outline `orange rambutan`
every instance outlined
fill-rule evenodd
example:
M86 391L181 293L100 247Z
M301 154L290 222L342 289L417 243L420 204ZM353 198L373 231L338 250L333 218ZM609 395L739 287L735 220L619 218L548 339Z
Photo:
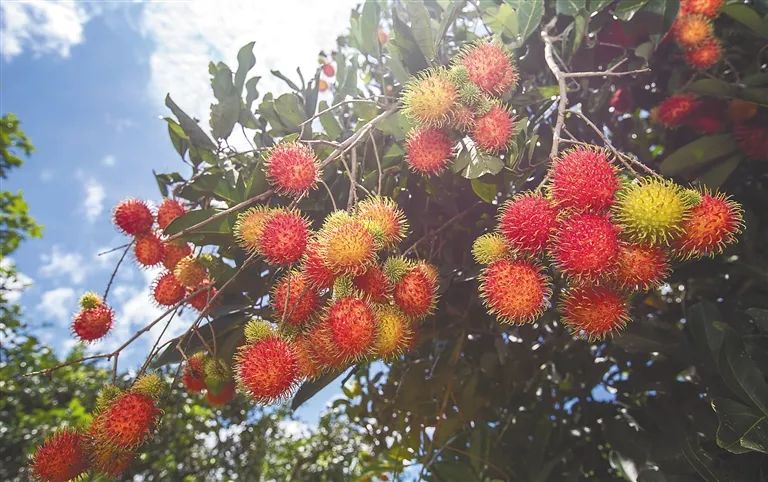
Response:
M674 128L683 124L688 118L696 110L700 103L694 95L686 94L677 94L669 97L660 103L657 107L657 119L659 123L668 128Z
M151 230L154 220L152 213L149 207L144 201L135 199L127 199L118 203L113 212L113 222L120 230L129 235L136 235L148 232Z
M180 302L185 298L186 292L185 288L177 279L172 272L164 272L153 282L152 292L155 302L162 306L172 306Z
M615 195L619 188L619 181L616 168L612 163L606 150L592 146L573 148L561 154L559 158L554 160L550 173L550 195L559 209L572 209L578 211L602 211L608 209L613 203Z
M375 316L377 327L377 332L375 340L375 354L384 359L391 359L397 357L409 348L413 334L410 320L401 310L394 306L390 305L381 305L376 307L375 312Z
M450 124L453 128L461 132L470 132L474 126L476 114L474 110L466 105L460 104L455 107L452 113Z
M160 229L163 230L176 219L186 213L186 209L180 201L170 198L165 198L158 208L157 213L157 222Z
M768 128L762 125L758 121L736 125L733 130L733 134L739 148L748 158L755 160L768 160Z
M192 254L192 249L189 243L181 241L164 242L164 246L162 263L165 268L173 271L180 260Z
M101 443L96 440L92 440L87 444L88 450L89 468L93 473L105 476L110 480L117 479L129 468L135 457L136 453L132 450L121 449L108 444Z
M629 321L628 303L626 299L616 291L606 286L585 286L569 289L565 294L561 302L560 310L563 322L576 334L581 333L585 334L590 340L601 339L622 329Z
M335 299L328 307L321 326L330 343L334 356L342 363L358 360L372 352L376 333L376 324L374 314L370 304L366 300L353 296L348 296Z
M215 393L209 389L206 393L206 399L211 406L220 407L227 405L236 397L236 387L235 382L231 381L223 384L219 391Z
M300 334L291 340L291 342L297 361L299 377L310 380L314 379L322 372L323 368L317 360L318 356L315 345L315 339L309 335Z
M253 343L241 347L236 354L235 369L236 378L241 389L257 402L265 404L274 402L283 398L295 387L299 377L299 368L297 358L290 343L275 335L264 337Z
M320 305L320 296L316 288L307 282L305 275L298 271L292 271L287 274L274 285L270 302L275 314L274 319L296 327L300 327L311 321Z
M202 353L198 353L186 359L182 375L182 381L188 392L199 392L206 388L204 367L205 355Z
M212 285L210 281L206 279L196 287L188 289L187 294L188 295L195 293L187 302L191 307L204 314L208 310L213 307L217 299L217 291L216 287Z
M546 308L549 299L552 293L550 280L544 273L542 267L534 261L502 259L492 263L483 270L479 291L486 307L503 323L520 324L531 322L538 318Z
M264 206L256 206L238 214L237 220L234 226L234 236L239 246L249 253L258 252L259 244L265 224L271 213L271 209Z
M431 69L416 76L406 84L402 95L403 113L419 125L427 127L441 127L450 119L451 113L459 94L457 88L451 80L446 70L442 68Z
M390 248L394 247L407 236L408 225L403 212L392 199L384 197L374 196L359 202L355 207L354 215L374 236L377 243L383 247Z
M499 230L506 240L512 251L519 251L525 254L535 255L544 251L548 245L551 234L555 227L557 219L557 211L548 200L542 196L531 193L523 193L517 195L503 205L499 217Z
M375 261L376 249L374 236L362 223L343 211L339 211L330 215L318 235L319 247L319 252L324 264L333 272L337 274L343 274L356 275L364 273Z
M514 120L508 111L498 104L494 104L488 112L476 119L470 136L477 146L481 150L491 153L498 153L506 150L514 131Z
M690 14L680 16L675 20L674 29L675 38L680 45L685 48L695 48L706 40L713 38L714 32L713 26L711 20L703 15Z
M302 265L302 270L308 283L319 289L328 289L332 287L336 276L325 263L320 253L320 247L317 240L311 240L308 244Z
M714 38L710 38L703 41L697 45L686 50L685 55L685 60L687 64L697 69L704 70L708 69L716 64L722 58L722 47L720 41Z
M165 244L156 234L149 232L135 236L134 244L134 254L136 259L139 264L145 267L152 267L157 265L162 262L164 256Z
M503 45L497 42L479 41L462 50L458 62L466 69L470 81L476 85L485 93L496 96L500 96L515 88L518 80L518 73L511 54Z
M71 327L75 335L82 341L88 342L100 339L106 335L112 327L114 320L114 313L112 309L103 303L92 308L82 309L75 317Z
M149 438L159 419L161 413L152 397L138 393L128 392L119 396L95 417L92 426L97 439L123 449L131 449L140 445Z
M447 132L437 128L427 127L423 127L411 131L406 141L406 160L413 171L428 175L438 174L444 170L450 162L454 145L455 144Z
M718 15L726 0L681 0L680 3L679 15L702 15L709 18L713 18Z
M741 206L721 193L714 194L707 192L702 192L700 203L691 208L690 217L683 223L681 233L672 243L673 249L678 256L685 259L716 255L721 253L727 245L736 242L736 236L743 230L743 214Z
M618 228L605 216L591 213L582 213L560 221L553 239L550 255L560 272L573 280L597 280L609 274L615 265L619 250Z
M177 280L186 288L194 288L198 286L206 280L208 276L208 272L206 268L199 259L192 256L188 256L178 261L174 269L173 273Z
M645 290L662 284L670 271L670 266L666 254L661 248L651 245L622 243L620 247L616 263L616 269L611 278L622 288Z
M30 462L30 469L33 477L44 482L65 482L76 478L88 469L88 461L85 446L85 440L82 434L70 429L63 429L56 432L44 441L36 450Z
M264 223L262 232L258 240L258 253L263 256L268 263L275 265L288 265L297 261L301 258L306 248L310 232L308 222L296 209L273 209Z
M316 186L319 176L319 164L314 152L310 147L298 142L281 143L270 149L265 160L266 177L270 184L278 193L296 197L300 196Z
M417 319L424 317L431 313L434 309L437 301L438 278L434 268L424 263L419 263L411 268L395 283L393 291L393 298L397 306L408 316Z
M362 274L357 276L352 279L352 284L370 299L373 303L385 303L387 300L392 288L387 277L378 265L372 265Z

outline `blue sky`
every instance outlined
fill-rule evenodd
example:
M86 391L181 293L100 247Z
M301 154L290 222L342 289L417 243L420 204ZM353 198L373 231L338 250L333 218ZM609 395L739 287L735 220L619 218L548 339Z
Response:
M86 290L103 291L118 255L97 257L96 253L126 242L110 223L110 210L120 200L129 196L155 200L160 199L151 171L185 171L171 145L161 116L168 115L162 101L167 91L186 112L204 120L212 97L208 86L207 61L223 60L234 66L238 47L255 40L256 72L264 77L259 91L282 91L281 81L269 77L270 68L292 73L298 65L307 73L316 68L318 51L335 47L335 37L348 29L349 12L355 1L314 2L307 0L258 1L68 2L6 0L0 6L0 111L17 113L37 152L3 184L3 189L22 190L37 221L44 225L44 238L26 242L12 257L30 285L19 297L27 320L39 337L63 354L74 345L68 326L79 295ZM129 262L117 277L109 300L117 314L115 330L104 340L89 348L94 353L114 348L159 312L150 302L147 287L156 272L140 271ZM121 357L122 369L138 365L154 339L149 335ZM169 335L178 334L189 321L188 314L172 324ZM321 392L308 411L313 413L334 391Z

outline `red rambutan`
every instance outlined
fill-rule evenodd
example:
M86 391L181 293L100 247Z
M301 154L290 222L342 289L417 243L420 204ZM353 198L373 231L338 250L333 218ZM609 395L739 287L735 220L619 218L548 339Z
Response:
M718 39L711 38L703 41L697 45L686 50L685 55L685 59L687 64L697 69L705 70L716 64L722 58L722 48Z
M612 278L621 288L646 290L662 284L669 273L670 267L665 252L659 247L641 244L622 244L619 249L616 265L616 269Z
M197 293L188 300L188 304L193 308L202 313L206 312L208 310L215 304L216 300L217 290L208 280L204 280L201 284L193 288L188 289L188 295L196 292Z
M463 132L470 132L474 126L475 116L475 112L468 106L461 104L453 110L450 124L457 130Z
M69 429L61 429L48 438L36 450L30 462L30 468L33 476L44 482L65 482L76 478L88 468L88 461L85 447L84 438L79 432Z
M422 263L415 266L403 275L395 284L393 291L393 298L397 306L407 315L416 319L426 316L433 311L437 300L437 275L432 267Z
M385 303L392 288L388 279L380 268L375 265L373 265L364 272L364 273L353 278L353 285L363 293L369 297L372 302L379 303Z
M561 154L559 158L554 161L550 173L550 192L554 202L560 209L571 209L579 211L602 211L608 209L613 203L619 184L616 167L612 164L606 150L594 147L577 147Z
M109 480L116 479L122 475L130 466L134 459L136 454L133 450L120 449L109 444L100 443L98 440L89 440L88 447L89 468L93 473L106 476Z
M677 94L669 97L660 103L657 107L657 111L656 115L659 123L668 128L674 128L683 124L688 118L696 110L700 103L695 96L688 94Z
M688 125L700 134L712 135L721 132L725 129L725 123L721 118L714 115L702 115L700 116L696 116L688 121Z
M206 399L211 406L218 407L224 406L230 403L235 398L236 392L236 387L234 382L228 382L223 384L220 390L215 393L209 390L206 394Z
M509 245L511 250L533 255L543 252L547 246L552 232L556 226L557 216L557 211L548 200L541 196L530 193L523 193L506 202L500 211L499 220L499 229Z
M319 166L318 161L312 149L303 144L296 142L289 142L276 145L269 152L265 161L266 178L278 193L297 197L314 188L319 177Z
M177 280L186 288L194 288L198 286L206 280L208 276L207 268L200 262L200 260L192 256L188 256L178 261L174 269L173 273Z
M610 273L614 266L619 252L618 228L610 222L606 216L588 213L575 215L560 222L553 238L553 245L551 249L551 256L555 264L563 274L574 280L596 280Z
M318 356L315 349L315 340L309 335L299 335L291 340L292 347L297 359L299 377L311 380L317 377L321 372L323 368L317 361Z
M135 199L128 199L119 203L115 208L113 212L113 221L116 226L125 233L129 235L139 235L150 231L152 227L154 220L152 213L147 204L143 201Z
M308 222L296 210L280 209L275 209L269 215L264 224L258 244L258 251L268 263L275 265L287 265L295 262L301 258L306 248L310 232Z
M79 339L86 342L98 340L107 334L113 325L114 319L114 312L107 305L102 303L101 305L91 308L81 310L75 317L72 324L72 330Z
M307 281L312 285L319 289L327 289L332 287L336 276L330 268L324 262L319 250L320 248L319 244L316 240L312 240L308 244L302 266L302 270Z
M186 388L190 392L199 392L206 388L204 366L204 353L198 353L187 359L182 374L182 381Z
M487 94L501 96L516 86L518 79L518 73L513 61L511 53L500 43L484 41L479 41L466 48L461 54L459 61L462 66L466 68L469 80Z
M748 158L755 160L768 160L768 128L756 122L751 122L735 126L733 130L733 134L740 149Z
M98 414L94 420L92 426L97 439L112 444L116 447L127 449L135 448L149 438L153 429L159 420L160 412L152 398L143 394L128 392L118 397L103 411Z
M444 131L436 128L427 127L423 127L409 132L406 144L406 160L412 170L427 175L438 174L446 168L451 159L454 143L448 134Z
M236 356L235 366L237 379L241 389L257 402L266 404L274 402L283 398L290 392L298 381L299 373L298 360L290 343L276 336L272 335L240 348Z
M680 4L679 15L702 15L709 18L713 18L717 16L720 10L724 4L725 0L681 0Z
M156 234L150 232L135 236L134 245L134 254L136 259L139 264L145 267L152 267L162 262L164 256L165 244Z
M712 23L710 19L702 15L683 15L676 18L673 30L678 44L685 48L695 48L702 43L709 39L713 38L714 33Z
M514 121L509 112L499 105L495 105L485 114L478 117L475 121L471 134L471 137L479 149L492 153L498 153L506 150L514 130Z
M722 252L727 245L736 241L736 235L741 232L743 225L743 216L741 206L720 193L716 194L705 192L701 194L701 201L691 209L690 217L684 222L680 236L673 241L673 248L676 254L683 258L693 258L707 256L713 256Z
M625 113L631 111L634 105L634 102L630 90L626 88L617 88L613 94L611 98L609 103L616 113Z
M354 361L370 353L373 349L373 343L376 332L375 318L371 306L367 301L351 296L336 299L327 309L322 327L327 331L327 335L332 346L335 357L344 362Z
M169 198L165 198L158 208L157 213L157 222L160 229L163 230L173 221L186 213L186 210L182 203L175 199Z
M320 296L317 290L308 283L303 273L296 271L291 271L274 285L271 300L271 304L275 313L274 319L298 328L311 321L320 304Z
M174 270L179 261L192 254L192 248L188 243L181 241L173 241L169 242L165 242L164 246L162 263L165 268L169 270Z
M163 272L155 281L152 290L153 297L156 303L162 306L172 306L180 302L185 298L186 292L185 288L171 272Z
M494 314L502 323L517 324L522 324L534 321L542 314L552 293L550 281L543 271L541 266L531 261L519 260L501 259L490 264L482 273L479 291L490 313Z
M628 303L617 291L605 286L587 286L583 287L572 288L564 295L560 308L563 322L575 333L584 333L590 340L601 339L623 328L629 322Z

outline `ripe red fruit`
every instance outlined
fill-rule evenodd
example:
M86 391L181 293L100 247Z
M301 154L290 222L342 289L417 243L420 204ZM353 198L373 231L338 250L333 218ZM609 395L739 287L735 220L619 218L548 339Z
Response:
M320 296L317 290L308 283L304 275L297 271L291 271L275 284L271 298L271 304L275 313L274 320L284 322L295 327L300 327L310 321L320 305Z
M112 327L114 320L114 312L105 303L95 307L81 310L75 317L72 324L72 329L76 336L82 341L94 341L99 339L106 335Z
M53 434L40 446L36 450L31 460L30 467L32 474L35 478L45 482L65 482L76 478L88 468L88 461L85 448L85 441L83 436L74 430L64 429Z
M625 88L617 88L611 98L610 102L610 106L613 107L614 111L618 113L624 113L628 112L633 109L634 102L632 98L631 91Z
M629 322L628 306L627 301L617 292L609 287L601 286L585 286L571 289L565 294L560 308L563 322L575 333L584 333L590 340L601 339L623 328Z
M215 304L216 300L217 289L209 283L211 282L206 280L196 287L188 290L188 295L197 292L193 297L188 300L189 305L198 311L202 313L211 308ZM201 288L203 290L198 292Z
M308 282L312 285L319 289L326 289L332 287L336 276L328 266L324 262L319 250L319 244L315 241L311 241L307 247L305 256L303 262L303 271Z
M103 411L97 415L93 422L93 426L97 439L112 444L117 447L127 449L134 448L141 444L150 436L152 431L159 420L160 412L152 398L142 394L128 392L118 397Z
M202 354L198 354L189 358L188 358L185 364L182 376L182 381L189 392L199 392L206 388L204 365L204 358Z
M275 209L270 214L264 225L259 241L258 251L268 263L275 265L288 265L300 259L305 251L307 245L309 234L308 222L295 210L281 209Z
M662 249L656 246L639 244L622 244L620 247L613 278L620 287L628 289L635 289L646 290L663 283L670 270L669 262L666 255Z
M323 368L318 360L319 356L317 353L317 338L312 336L311 334L301 334L292 339L291 342L295 355L296 354L299 373L300 377L310 380L314 379L322 372Z
M125 233L129 235L136 235L148 232L151 230L154 220L153 216L147 204L143 201L135 199L128 199L119 203L115 208L113 214L113 221L116 226Z
M116 479L121 475L129 468L135 457L135 452L131 450L120 449L97 440L90 440L88 444L89 466L90 470L94 473L106 476L111 480Z
M559 209L571 209L579 211L602 211L610 208L620 186L616 168L611 162L606 151L602 149L593 147L577 147L563 153L558 159L554 160L550 173L550 192L554 202Z
M411 269L400 278L394 286L393 295L394 300L398 307L407 315L414 318L420 318L426 316L433 311L436 302L437 282L437 278L436 274L431 267L420 264Z
M180 260L192 254L192 248L188 243L181 241L172 241L164 243L164 249L162 263L166 269L173 271Z
M152 290L154 300L161 306L172 306L183 300L186 294L185 288L171 272L163 272L155 281Z
M541 196L530 193L524 193L516 196L504 204L499 216L499 229L509 245L512 251L519 251L525 254L535 255L544 251L548 244L552 232L556 225L557 211L548 200Z
M618 228L610 222L608 218L602 215L586 213L576 215L560 222L554 237L551 255L555 264L562 273L572 279L579 280L596 280L610 273L614 267L619 251Z
M177 200L166 197L160 205L157 212L157 223L161 230L163 230L177 218L185 214L186 211L183 205Z
M500 44L492 42L481 41L464 50L460 58L460 65L466 68L469 80L487 94L501 96L516 86L518 79L518 73L512 60L511 54Z
M717 16L725 1L726 0L681 0L680 5L679 15L686 15L695 14L702 15L709 18L713 18Z
M427 127L423 127L418 129L411 131L406 142L406 159L411 169L417 172L427 175L438 174L446 168L451 159L454 143L448 134L444 131L436 128Z
M322 73L328 77L333 77L335 74L335 69L332 64L328 63L327 63L322 66Z
M694 129L697 133L710 135L722 132L725 128L725 123L721 118L714 115L702 115L692 118L687 124Z
M552 293L551 284L540 265L530 261L502 259L490 264L482 273L480 288L480 293L490 313L495 314L501 322L512 324L521 324L531 322L540 316L546 307L546 304Z
M695 68L702 70L706 70L716 64L722 58L722 48L720 42L714 38L710 38L685 51L685 59L687 64Z
M669 97L660 103L657 108L657 119L662 125L668 128L674 128L680 126L696 109L699 105L699 102L695 96L688 94L678 94Z
M741 151L749 158L755 160L768 160L768 129L757 122L751 122L738 125L734 127L733 134Z
M514 122L509 112L499 105L495 105L484 115L480 116L476 119L471 133L471 137L479 148L490 153L498 153L506 150L514 129Z
M371 307L368 302L359 298L349 296L336 299L328 308L322 326L332 346L334 356L342 363L359 359L372 351L376 329L375 318Z
M150 267L155 266L163 260L165 248L165 243L156 235L150 232L136 236L134 243L134 252L137 262L144 267Z
M319 164L313 150L305 145L297 142L285 142L277 145L270 150L265 161L266 178L278 193L296 197L300 196L316 186L319 175Z
M209 390L206 394L206 399L211 406L218 407L228 405L235 397L236 393L235 382L226 382L221 388L217 394Z
M369 297L372 302L379 303L385 303L392 288L384 272L378 266L374 265L362 274L353 278L353 285L362 292Z
M293 388L297 382L299 374L299 370L297 358L290 344L286 341L276 336L272 335L240 348L236 356L236 377L241 388L256 401L260 403L272 403L286 396Z
M684 222L681 235L673 241L673 247L677 255L684 258L711 256L721 253L726 245L736 241L736 235L741 232L743 221L742 210L738 203L730 200L722 194L711 194L707 192L701 194L701 201L691 209L690 217Z

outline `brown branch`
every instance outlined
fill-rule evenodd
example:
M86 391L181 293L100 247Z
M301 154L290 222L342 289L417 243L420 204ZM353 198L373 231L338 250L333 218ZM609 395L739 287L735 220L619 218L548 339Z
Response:
M97 253L97 256L102 256L119 250L127 247L131 245L131 243L128 243L121 245L111 249Z
M105 303L114 280L122 263L134 241L127 244L111 275L102 298Z
M376 162L377 164L377 170L378 174L377 181L377 195L381 195L382 183L382 178L383 176L382 171L382 167L380 158L376 142L373 134L369 131L369 137L372 143Z
M562 72L560 68L555 60L553 52L553 43L555 39L549 35L548 30L554 26L554 22L550 22L540 34L544 42L544 54L545 60L550 70L557 80L559 91L559 99L556 123L553 129L552 146L549 157L554 158L558 152L561 132L564 124L566 110L568 101L567 96L566 73Z
M345 104L358 103L364 102L377 104L377 102L373 100L367 99L351 99L347 100L344 100L323 110L318 112L300 124L299 123L300 128L309 123L315 119Z

